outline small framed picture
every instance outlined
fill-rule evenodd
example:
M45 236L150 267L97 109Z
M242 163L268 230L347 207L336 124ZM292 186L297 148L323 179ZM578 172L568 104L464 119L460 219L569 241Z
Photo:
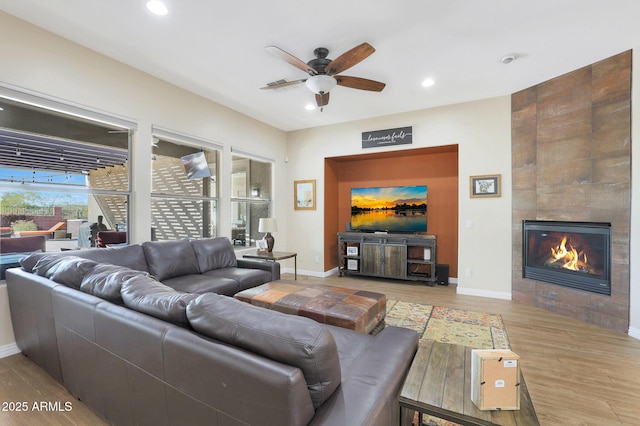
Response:
M316 196L315 191L316 180L298 180L294 182L294 210L316 210Z
M267 244L266 240L262 239L260 240L256 240L256 247L258 251L259 252L263 252L267 251Z
M501 197L501 174L491 175L470 176L470 198L491 197Z
M348 246L347 249L347 256L357 256L358 254L358 247L354 246Z

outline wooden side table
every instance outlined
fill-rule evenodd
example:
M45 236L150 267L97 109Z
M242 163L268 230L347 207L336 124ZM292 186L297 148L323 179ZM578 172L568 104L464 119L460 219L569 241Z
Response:
M291 252L275 252L277 251L269 252L263 252L257 251L253 254L244 254L243 256L244 258L259 259L267 261L274 261L282 260L290 258L294 258L294 279L297 280L297 253Z
M479 410L471 400L471 354L472 348L433 341L428 341L420 345L404 384L399 400L400 406L418 411L420 415L420 424L422 424L422 414L426 414L465 425L512 425L535 426L539 423L521 371L520 392L520 410L485 411ZM401 425L406 420L401 418Z

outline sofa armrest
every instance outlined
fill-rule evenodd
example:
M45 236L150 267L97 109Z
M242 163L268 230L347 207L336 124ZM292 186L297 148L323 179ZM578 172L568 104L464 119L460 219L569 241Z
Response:
M280 279L280 264L277 262L266 261L249 259L239 258L237 261L237 266L241 268L259 269L267 271L271 273L272 277L272 281Z

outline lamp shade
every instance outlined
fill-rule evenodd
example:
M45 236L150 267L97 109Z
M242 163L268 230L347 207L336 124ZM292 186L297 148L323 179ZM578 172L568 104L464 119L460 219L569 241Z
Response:
M313 92L317 94L323 94L327 93L337 85L337 81L334 77L326 75L315 75L310 77L306 80L305 85Z
M277 231L277 223L275 219L273 218L260 218L259 221L259 228L258 232L264 232L268 233Z

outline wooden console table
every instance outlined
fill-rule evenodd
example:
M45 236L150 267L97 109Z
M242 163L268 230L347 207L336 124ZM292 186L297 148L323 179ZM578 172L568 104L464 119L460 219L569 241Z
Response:
M426 414L465 425L512 425L535 426L539 423L521 371L520 400L520 410L486 411L479 410L471 400L471 354L472 348L433 341L429 341L420 345L408 374L399 399L400 406L418 411L420 415L419 424L422 424L422 415ZM402 418L400 424L404 425L406 419Z

